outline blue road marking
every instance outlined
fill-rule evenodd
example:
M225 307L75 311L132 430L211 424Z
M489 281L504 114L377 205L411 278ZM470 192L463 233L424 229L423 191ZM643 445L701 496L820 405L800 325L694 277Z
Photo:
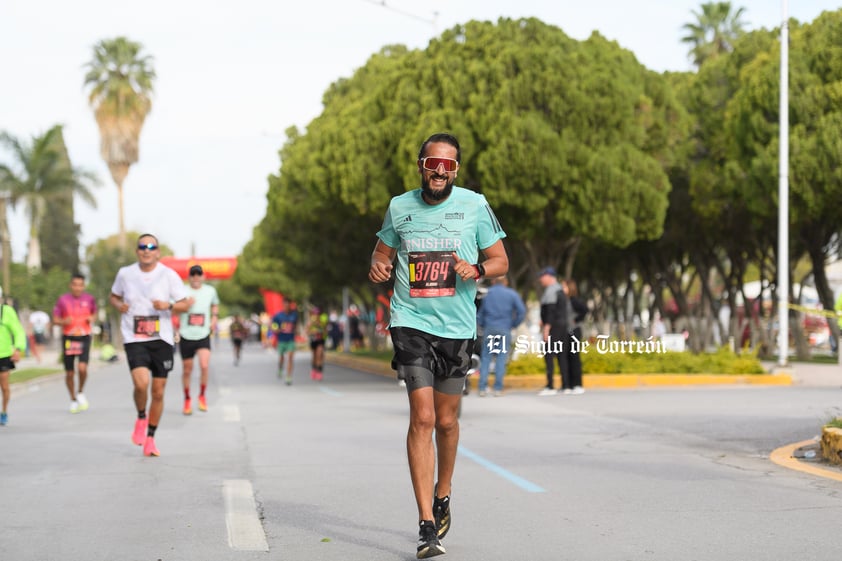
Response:
M498 465L467 449L460 445L457 452L492 472L500 476L528 492L538 493L545 492L545 489L523 478L512 473Z

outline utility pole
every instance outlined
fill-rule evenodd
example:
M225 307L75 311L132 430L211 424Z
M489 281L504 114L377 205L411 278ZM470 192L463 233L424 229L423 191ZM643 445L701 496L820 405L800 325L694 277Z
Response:
M782 0L782 19L780 40L781 46L780 64L779 149L779 217L778 254L778 318L779 322L778 347L779 352L778 365L783 368L788 365L789 312L789 244L789 207L788 203L789 193L788 175L789 161L788 76L788 15L787 0Z

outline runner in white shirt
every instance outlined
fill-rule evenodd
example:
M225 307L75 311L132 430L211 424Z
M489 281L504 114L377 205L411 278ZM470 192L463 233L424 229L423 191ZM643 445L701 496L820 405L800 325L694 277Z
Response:
M192 305L181 279L175 271L159 263L160 252L157 238L150 234L143 234L138 238L137 253L137 263L123 267L119 270L112 286L110 300L112 305L122 313L120 328L134 387L134 399L138 414L131 440L137 445L143 445L143 453L147 456L160 456L154 438L163 409L163 401L168 373L173 368L174 348L174 337L171 314L184 312ZM151 379L151 402L149 398L150 375ZM147 419L147 402L150 415Z

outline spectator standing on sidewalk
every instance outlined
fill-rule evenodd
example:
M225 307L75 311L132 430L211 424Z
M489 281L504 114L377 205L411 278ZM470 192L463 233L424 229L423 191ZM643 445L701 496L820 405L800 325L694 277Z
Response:
M523 322L526 314L525 304L517 292L509 287L506 275L494 279L483 300L477 315L478 325L483 333L481 351L479 389L479 396L484 397L488 391L488 378L492 356L495 356L495 373L494 396L502 395L504 378L510 349L513 330Z
M572 312L569 300L558 280L556 270L552 267L546 267L540 272L539 280L544 289L540 301L540 313L542 325L542 337L546 346L544 355L547 381L546 387L538 394L542 396L550 396L558 393L554 386L554 370L556 361L559 367L562 389L570 388L567 369L567 358L565 354L567 350Z
M0 305L0 391L2 391L2 409L0 409L0 427L8 424L8 405L11 393L9 379L11 370L15 369L17 363L25 353L26 347L26 334L15 309L10 305L4 303Z
M95 298L85 291L85 277L77 272L72 277L70 283L70 292L64 294L59 297L52 312L53 323L62 327L62 354L66 377L66 385L71 399L70 413L76 413L87 410L89 406L88 400L83 392L87 377L92 335L92 325L96 318L97 308ZM78 368L78 391L75 379Z
M446 553L441 541L451 528L450 494L459 438L458 410L476 334L476 281L485 276L496 277L508 273L508 259L502 240L505 234L483 195L454 185L461 157L458 140L450 134L435 134L422 144L416 164L422 187L397 196L390 201L371 259L369 280L378 284L389 281L394 270L395 281L390 310L391 314L390 331L395 351L393 365L406 383L409 402L409 427L407 437L407 450L410 474L419 516L417 558L426 558Z
M172 314L185 312L191 304L183 283L177 273L159 262L160 252L157 237L147 233L138 238L136 250L137 263L120 268L111 289L110 302L121 314L120 328L134 389L133 397L138 417L131 437L133 443L143 447L143 455L148 456L159 456L155 436L163 411L165 389L169 371L173 368L174 354L174 333L172 319ZM149 398L151 384L151 401Z
M582 325L589 310L587 305L579 296L577 283L572 279L567 279L561 284L569 300L573 315L571 321L572 328L569 332L566 344L567 348L565 355L567 359L566 370L569 374L569 388L563 389L563 393L572 394L581 394L585 392L582 382L582 363L578 345L581 344L583 336Z

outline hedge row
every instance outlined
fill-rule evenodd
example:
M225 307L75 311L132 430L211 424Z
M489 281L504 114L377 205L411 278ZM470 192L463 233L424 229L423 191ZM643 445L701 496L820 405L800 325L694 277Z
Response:
M584 374L733 374L737 375L754 374L766 374L765 370L754 353L735 354L727 348L722 348L715 352L696 354L685 352L668 351L664 353L601 353L591 350L586 354L581 354ZM535 354L521 354L515 353L507 368L507 375L531 375L542 374L546 371L544 358Z

